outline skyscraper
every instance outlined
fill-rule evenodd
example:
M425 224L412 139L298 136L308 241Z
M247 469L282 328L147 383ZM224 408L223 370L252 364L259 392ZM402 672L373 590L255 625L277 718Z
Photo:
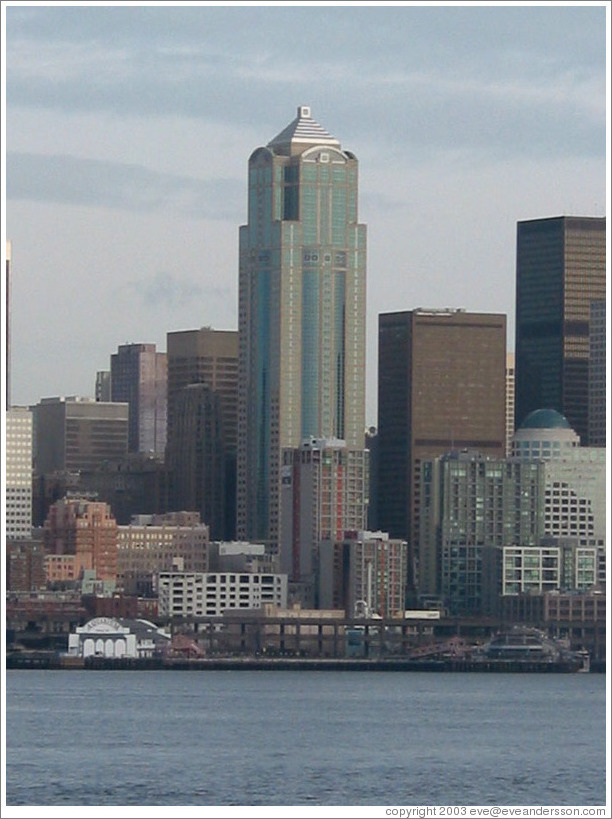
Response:
M228 496L226 472L227 452L219 394L206 384L191 384L178 391L173 400L174 421L171 444L168 448L166 463L171 477L171 492L172 506L177 510L187 510L199 512L203 521L210 527L210 532L215 539L229 539L236 526L228 517L228 507L234 512L235 505ZM235 493L235 482L231 488Z
M591 304L594 300L605 299L606 283L606 218L563 216L519 222L517 228L516 287L516 393L515 428L519 427L529 413L538 409L554 409L563 415L580 437L582 445L588 445L590 316Z
M167 332L168 380L168 440L171 440L174 417L174 399L183 388L193 384L204 384L219 394L223 419L223 423L228 450L235 453L236 449L238 363L238 333L234 330L216 330L209 327L194 330Z
M412 310L379 315L378 440L380 464L378 502L378 525L393 537L406 539L414 549L418 543L419 473L421 459L438 456L455 449L474 449L486 456L500 458L505 455L506 424L505 416L506 338L506 316L501 314L479 314L457 309Z
M234 330L215 330L209 327L167 333L168 369L168 424L166 461L169 469L171 508L200 511L204 523L211 527L211 536L215 539L231 539L235 538L236 458L238 399L238 333Z
M348 447L363 447L365 424L365 354L366 226L358 223L358 160L312 118L309 106L299 106L296 118L265 146L256 149L249 158L248 223L240 228L239 315L239 410L237 524L239 538L266 542L272 553L280 549L280 478L282 449L299 447L307 437L344 439Z
M166 440L167 374L167 353L157 352L155 344L126 344L118 347L117 353L111 355L110 385L111 389L111 402L127 402L129 406L129 422L128 445L129 451L164 455Z

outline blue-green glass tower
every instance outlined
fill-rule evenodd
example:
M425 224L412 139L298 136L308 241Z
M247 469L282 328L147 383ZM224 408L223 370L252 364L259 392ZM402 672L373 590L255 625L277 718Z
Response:
M349 447L364 447L365 416L366 227L358 222L358 160L312 118L309 106L298 106L297 117L264 147L257 148L250 157L248 167L248 224L240 227L239 316L239 409L237 497L237 533L240 538L265 542L272 553L279 551L281 454L284 448L296 448L308 437L343 439Z

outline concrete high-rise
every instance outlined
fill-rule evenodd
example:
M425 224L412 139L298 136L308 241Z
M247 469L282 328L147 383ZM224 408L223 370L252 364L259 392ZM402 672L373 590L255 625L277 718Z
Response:
M92 398L71 396L44 398L34 407L34 441L35 469L38 475L64 470L73 471L95 469L108 460L117 460L126 456L128 440L128 403L97 402Z
M471 313L456 309L416 310L379 315L378 424L378 448L380 464L378 494L378 526L393 537L405 539L413 549L418 545L419 473L421 460L459 449L478 450L482 455L498 458L504 457L506 442L506 315Z
M157 352L155 344L126 344L118 347L117 352L111 355L110 384L112 402L127 402L129 406L129 424L128 445L129 451L153 454L163 457L166 443L167 369L167 353Z
M363 448L348 448L344 442L336 439L319 439L311 438L296 449L283 450L281 501L282 520L280 570L288 575L296 596L306 608L319 607L317 591L320 578L319 548L322 541L340 541L350 532L363 531L367 517L368 475L368 451Z
M421 483L423 502L420 509L419 544L419 591L421 595L440 598L453 614L479 614L491 612L498 589L497 576L493 582L488 580L486 552L492 557L508 544L536 546L545 532L544 507L545 482L543 464L538 461L523 462L517 459L488 458L475 451L454 451L422 462Z
M363 448L365 419L366 227L358 222L358 161L353 153L342 148L341 143L313 119L309 106L299 106L296 118L269 143L253 151L248 162L248 223L240 228L239 295L239 417L237 503L238 538L265 542L271 553L279 552L281 526L280 489L282 450L299 447L308 437L343 439L349 448Z
M530 412L543 408L554 409L563 415L580 437L583 446L588 445L590 325L591 302L606 298L606 217L578 217L562 216L519 222L517 228L516 274L516 391L515 428L519 427Z
M347 617L394 617L405 609L405 592L407 576L407 543L402 540L391 540L385 532L356 531L347 534L342 541L321 542L320 553L319 598L321 609L343 608Z
M32 529L33 469L33 427L31 410L26 407L11 407L6 411L5 469L6 483L5 508L5 528L7 540L26 540L30 538Z

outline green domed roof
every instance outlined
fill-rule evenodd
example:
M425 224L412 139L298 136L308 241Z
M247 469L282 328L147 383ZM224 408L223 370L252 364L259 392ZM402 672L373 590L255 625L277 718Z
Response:
M552 409L538 409L530 413L520 425L518 429L554 429L556 428L571 429L571 426L565 417L557 411Z

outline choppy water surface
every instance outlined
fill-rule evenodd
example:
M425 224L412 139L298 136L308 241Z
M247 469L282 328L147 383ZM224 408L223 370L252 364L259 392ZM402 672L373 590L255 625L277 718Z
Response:
M8 670L6 676L6 796L8 805L86 806L331 805L605 805L605 676L600 674L492 674L462 673L237 671L60 671Z

